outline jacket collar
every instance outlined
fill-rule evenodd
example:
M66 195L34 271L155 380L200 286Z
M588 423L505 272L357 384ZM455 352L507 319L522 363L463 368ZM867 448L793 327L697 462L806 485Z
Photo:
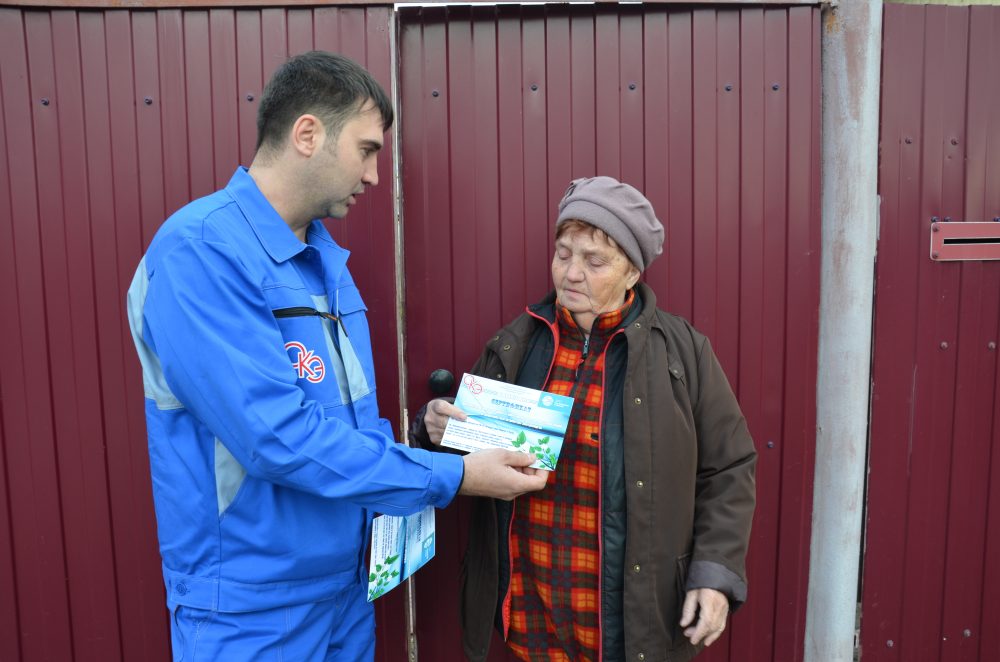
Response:
M262 246L272 259L279 263L284 262L305 250L307 245L301 242L281 216L276 211L257 186L245 167L239 166L224 189L239 206ZM343 251L332 239L320 220L313 220L307 231L307 238L310 244L329 245Z
M633 322L638 321L648 328L661 326L657 314L657 298L655 292L649 286L642 282L636 284L636 292L637 296L642 303L633 307L639 311L638 317L629 319L629 322Z
M550 324L555 324L556 320L556 294L553 289L540 301L535 304L527 306L526 310L530 313L542 318Z

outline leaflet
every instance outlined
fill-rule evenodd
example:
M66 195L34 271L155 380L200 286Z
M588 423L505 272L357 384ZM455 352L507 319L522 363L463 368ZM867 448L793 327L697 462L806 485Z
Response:
M561 450L573 405L573 398L501 382L465 373L454 404L468 414L467 421L449 420L442 439L442 445L465 451L473 451L498 447L534 454L538 461L532 467L554 470Z
M374 518L372 525L372 540L370 554L370 570L368 588L368 602L372 601L390 591L428 562L435 555L435 518L434 507L429 506L420 512L406 517L383 515Z

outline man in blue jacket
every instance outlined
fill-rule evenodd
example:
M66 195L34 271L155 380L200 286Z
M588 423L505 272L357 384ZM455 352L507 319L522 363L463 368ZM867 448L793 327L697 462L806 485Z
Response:
M410 514L430 505L443 508L459 493L507 498L544 487L545 476L529 468L532 457L499 449L464 456L436 454L395 444L391 427L378 413L369 331L363 301L346 266L348 252L336 244L318 218L343 218L367 186L377 185L376 159L394 114L384 91L366 70L344 57L314 51L288 60L267 84L259 107L257 152L250 169L238 168L226 187L179 210L162 225L141 262L128 293L129 322L142 365L152 480L175 660L372 660L374 649L374 615L366 599L367 571L363 563L372 513Z

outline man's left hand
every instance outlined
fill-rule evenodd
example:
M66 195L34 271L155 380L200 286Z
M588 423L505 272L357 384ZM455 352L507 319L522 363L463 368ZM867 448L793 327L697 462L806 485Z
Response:
M682 611L680 626L684 628L683 635L688 637L693 645L697 645L704 639L704 646L709 646L719 638L725 629L729 608L728 598L722 593L716 590L708 588L699 588L687 592ZM696 612L698 617L695 623L695 616Z

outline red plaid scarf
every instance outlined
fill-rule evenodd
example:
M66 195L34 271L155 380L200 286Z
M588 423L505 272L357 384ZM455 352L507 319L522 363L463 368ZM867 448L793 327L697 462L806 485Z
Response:
M630 291L622 308L602 315L595 320L588 341L565 308L557 307L558 327L556 355L546 388L548 392L576 398L556 470L543 491L520 497L516 502L510 537L512 570L508 601L508 645L521 660L579 662L600 660L601 648L600 594L601 584L601 553L600 428L603 399L604 351L611 337L616 333L634 300L634 292Z

